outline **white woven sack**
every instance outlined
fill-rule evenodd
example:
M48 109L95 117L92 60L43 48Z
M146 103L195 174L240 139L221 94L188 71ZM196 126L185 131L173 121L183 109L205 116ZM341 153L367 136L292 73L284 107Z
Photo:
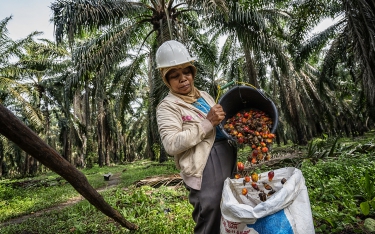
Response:
M263 189L263 182L270 184L277 192L270 196L263 203L259 198L259 192L252 188L250 183L243 184L243 179L226 179L222 193L221 210L222 214L221 233L225 234L229 233L254 234L258 233L263 234L310 234L315 233L312 216L309 198L303 175L299 169L290 167L275 170L272 182L268 182L268 172L261 173L259 181L257 183L260 189ZM248 190L247 196L242 195L242 190L245 186ZM285 184L280 183L283 178L288 179ZM267 193L269 191L263 190Z

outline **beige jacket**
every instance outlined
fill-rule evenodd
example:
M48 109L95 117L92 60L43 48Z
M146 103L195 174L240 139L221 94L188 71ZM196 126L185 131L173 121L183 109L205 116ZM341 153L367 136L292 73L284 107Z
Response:
M176 167L180 170L180 174L186 184L193 189L200 190L203 171L206 165L207 160L215 139L216 132L210 121L206 119L206 114L201 111L192 105L185 102L171 93L169 93L159 104L156 111L158 127L162 142L165 149L168 154L174 156ZM207 93L203 91L200 91L201 95L210 106L216 105L214 99Z

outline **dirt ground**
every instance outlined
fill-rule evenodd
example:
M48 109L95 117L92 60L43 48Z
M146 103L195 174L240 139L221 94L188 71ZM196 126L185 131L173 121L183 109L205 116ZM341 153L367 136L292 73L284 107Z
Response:
M7 221L0 224L0 227L12 224L18 224L23 222L28 219L33 217L37 217L49 212L57 210L61 210L66 207L77 203L85 199L84 197L80 195L72 198L65 202L52 207L48 208L26 215L11 219ZM112 175L109 180L109 181L106 182L106 186L96 189L99 193L116 186L119 184L120 180L121 173L117 173L117 174Z

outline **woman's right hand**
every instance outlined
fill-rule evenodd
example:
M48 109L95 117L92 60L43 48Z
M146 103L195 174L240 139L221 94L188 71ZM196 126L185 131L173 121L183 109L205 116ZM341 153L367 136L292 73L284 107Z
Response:
M210 110L207 115L206 119L208 119L214 127L220 124L220 123L225 117L225 113L221 105L219 104L215 104Z

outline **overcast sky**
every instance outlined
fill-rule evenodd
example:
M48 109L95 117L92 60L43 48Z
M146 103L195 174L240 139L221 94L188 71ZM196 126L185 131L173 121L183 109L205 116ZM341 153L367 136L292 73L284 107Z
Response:
M7 23L7 28L9 32L8 36L15 40L20 39L25 37L32 32L37 31L43 32L43 34L37 38L45 38L50 40L54 40L53 29L53 24L49 22L53 14L50 8L52 0L0 0L0 20L1 20L12 15L13 18Z

